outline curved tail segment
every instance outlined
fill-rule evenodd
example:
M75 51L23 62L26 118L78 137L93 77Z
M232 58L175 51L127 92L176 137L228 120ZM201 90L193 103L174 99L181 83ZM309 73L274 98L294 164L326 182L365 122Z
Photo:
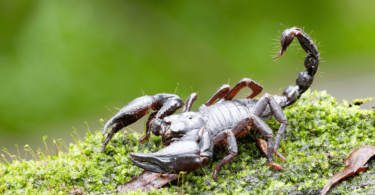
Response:
M307 71L300 72L296 80L296 86L290 86L285 89L282 96L286 97L286 101L282 104L282 108L283 108L292 104L296 102L296 100L300 98L303 93L310 87L313 81L315 73L317 72L319 64L320 55L317 49L317 47L312 38L301 29L296 27L292 27L294 28L287 29L282 33L280 43L281 41L281 49L279 55L273 58L278 58L282 56L295 37L296 37L301 46L307 54L305 58L304 64Z

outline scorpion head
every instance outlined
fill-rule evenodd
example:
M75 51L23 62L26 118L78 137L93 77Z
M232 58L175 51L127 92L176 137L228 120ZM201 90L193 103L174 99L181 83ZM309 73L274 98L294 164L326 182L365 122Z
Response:
M177 137L181 137L192 130L197 129L199 129L205 126L206 122L208 119L200 114L196 112L186 112L182 113L169 116L164 118L164 122L169 124L169 128L167 130L164 134L164 137L168 139L171 138Z

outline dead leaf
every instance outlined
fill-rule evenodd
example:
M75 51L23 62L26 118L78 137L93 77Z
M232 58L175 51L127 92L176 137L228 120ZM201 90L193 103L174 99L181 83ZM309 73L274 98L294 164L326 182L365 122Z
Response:
M72 190L68 193L71 195L82 195L83 194L83 190L81 188L77 188Z
M257 138L256 142L257 144L260 148L262 152L266 155L267 155L267 142L265 140L258 138ZM276 151L274 151L275 155L277 156L279 160L285 162L287 161L285 157L280 153Z
M119 192L134 191L140 189L143 191L149 191L153 188L158 189L172 181L176 180L178 178L183 176L182 174L178 175L179 174L164 174L156 173L144 170L138 177L136 177L129 181L123 184L118 186L117 191Z
M325 195L330 189L333 185L342 179L343 179L350 176L365 170L367 167L367 165L365 165L370 158L374 155L375 155L375 146L367 145L365 145L353 151L344 161L345 166L344 170L335 173L331 180L325 185L321 192L321 195Z

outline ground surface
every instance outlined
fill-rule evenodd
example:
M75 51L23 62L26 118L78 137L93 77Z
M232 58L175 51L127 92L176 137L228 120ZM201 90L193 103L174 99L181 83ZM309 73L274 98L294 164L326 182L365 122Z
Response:
M266 160L257 147L255 141L255 137L259 136L253 131L246 136L238 140L239 153L233 162L225 166L218 174L218 183L211 179L213 168L228 152L225 147L215 148L213 162L206 166L199 169L180 180L167 185L163 188L148 193L155 194L167 194L171 193L188 194L317 194L330 179L334 173L344 168L343 160L355 149L363 145L375 145L375 111L362 109L357 106L350 107L348 102L338 105L336 100L325 92L311 92L307 91L296 104L285 110L288 120L288 124L286 134L280 145L279 151L287 157L288 162L284 163L275 161L285 166L283 171L276 171L266 165ZM126 135L119 133L113 138L103 154L99 152L103 138L98 131L92 134L88 132L86 137L82 139L77 137L76 143L66 147L62 142L57 141L55 149L34 154L34 160L28 161L15 161L11 164L5 163L0 163L0 192L12 194L41 194L67 194L75 190L80 190L84 193L90 194L108 192L115 193L117 186L140 174L142 170L132 164L128 157L128 152L135 152L148 153L160 150L162 146L160 138L153 136L146 143L140 144L136 140L142 135L136 134L130 134ZM371 194L375 193L375 184L373 180L375 173L375 160L371 159L367 170L334 185L329 194L343 194L360 193ZM276 120L266 121L275 132L279 125ZM69 153L53 154L65 147L69 149ZM14 154L16 160L18 155Z

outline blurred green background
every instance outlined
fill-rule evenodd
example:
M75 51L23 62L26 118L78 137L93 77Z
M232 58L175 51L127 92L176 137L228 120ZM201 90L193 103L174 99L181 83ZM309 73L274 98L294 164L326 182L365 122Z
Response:
M298 73L304 70L303 60L306 54L295 44L281 59L275 60L270 59L279 49L278 40L283 30L295 26L301 27L317 41L323 59L312 86L312 90L326 90L340 101L345 98L350 101L355 98L375 97L375 35L375 1L371 0L356 1L352 0L288 1L191 0L179 1L166 0L108 1L84 1L18 0L10 1L0 0L0 147L9 149L12 154L17 154L15 144L19 145L21 154L25 144L29 144L32 148L44 147L42 136L49 135L47 141L52 148L52 137L56 139L61 138L67 142L74 140L70 136L74 126L83 137L87 128L84 121L88 121L91 131L101 129L100 117L107 120L120 108L130 101L145 94L152 95L162 92L175 93L185 99L191 92L198 92L198 99L193 109L205 102L222 84L228 83L234 85L245 76L262 84L266 93L279 94L289 85L294 84ZM140 132L143 131L143 120L130 127ZM364 103L363 108L371 109L375 102ZM244 90L238 97L244 97L250 90Z

